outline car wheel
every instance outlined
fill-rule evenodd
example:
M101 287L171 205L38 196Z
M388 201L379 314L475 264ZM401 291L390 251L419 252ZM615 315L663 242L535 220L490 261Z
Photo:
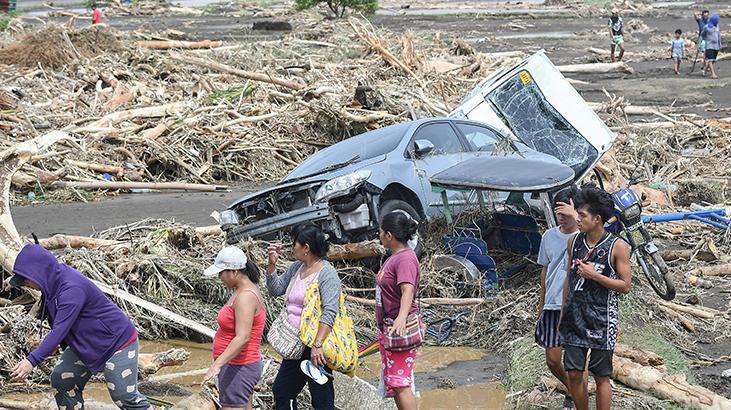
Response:
M417 221L421 219L419 214L413 206L406 202L401 200L386 200L381 205L379 211L379 218L391 212L401 212L408 215L413 219ZM414 250L418 257L421 257L423 250L422 235L423 237L423 227L420 222L416 237L407 244Z

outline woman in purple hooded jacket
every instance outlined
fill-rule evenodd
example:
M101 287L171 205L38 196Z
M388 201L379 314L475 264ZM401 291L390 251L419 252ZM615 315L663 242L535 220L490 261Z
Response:
M138 358L139 345L137 331L130 319L88 279L76 270L58 261L53 254L39 245L25 245L16 259L11 282L14 286L25 286L40 290L43 296L42 312L47 312L52 328L34 351L13 367L11 377L18 381L24 380L36 366L49 357L62 342L69 345L63 352L50 377L51 384L57 391L55 398L59 409L74 409L83 408L83 388L93 375L103 369L111 399L119 408L133 410L150 408L148 401L137 389Z

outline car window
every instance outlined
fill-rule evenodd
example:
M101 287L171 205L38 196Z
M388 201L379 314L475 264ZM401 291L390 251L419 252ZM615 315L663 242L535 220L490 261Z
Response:
M450 125L444 121L440 123L435 123L422 126L416 133L412 141L421 140L429 140L434 146L433 154L444 154L462 152L464 149L459 138Z
M461 123L457 123L457 128L463 133L469 144L471 150L476 151L485 151L490 152L495 150L495 148L500 142L502 140L501 136L494 131L488 128L470 124Z

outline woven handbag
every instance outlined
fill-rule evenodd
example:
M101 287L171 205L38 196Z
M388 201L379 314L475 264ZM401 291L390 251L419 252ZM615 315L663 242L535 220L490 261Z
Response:
M382 344L384 349L390 351L407 351L419 347L423 343L424 333L424 328L419 312L414 312L407 315L406 326L406 334L401 336L394 332L389 332L388 328L393 326L394 320L384 316L384 324Z
M282 356L282 358L287 360L300 359L304 353L305 346L300 339L299 330L292 326L288 319L288 314L286 304L282 309L280 313L272 324L267 335L267 340L274 350ZM295 277L293 277L288 286L285 296L285 304L289 294L290 290L293 285Z

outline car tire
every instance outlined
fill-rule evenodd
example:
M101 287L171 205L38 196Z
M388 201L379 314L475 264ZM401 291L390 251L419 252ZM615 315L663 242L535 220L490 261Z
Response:
M379 209L379 219L384 215L393 212L402 212L409 215L413 219L420 222L415 241L413 248L417 256L420 257L423 253L423 226L421 223L421 218L419 214L413 206L406 202L401 200L386 200L381 205Z

